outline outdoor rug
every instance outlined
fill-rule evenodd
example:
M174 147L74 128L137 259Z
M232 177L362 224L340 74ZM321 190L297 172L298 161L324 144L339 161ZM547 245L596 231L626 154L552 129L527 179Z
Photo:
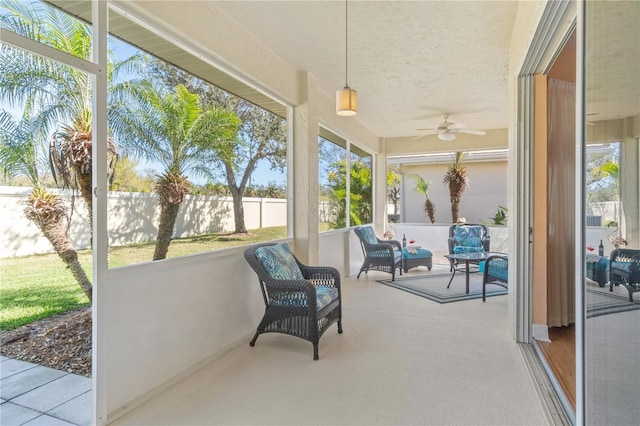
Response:
M470 290L469 294L465 294L465 272L457 272L449 288L446 288L452 273L446 273L428 273L424 275L401 277L396 276L395 282L390 279L377 280L379 283L405 291L428 299L442 304L480 298L482 298L482 273L472 273L470 276ZM507 289L496 285L487 285L487 297L503 295L507 294Z
M630 302L626 290L624 296L609 292L608 285L602 290L587 288L586 300L587 308L587 318L590 318L605 315L636 310L640 309L640 301Z

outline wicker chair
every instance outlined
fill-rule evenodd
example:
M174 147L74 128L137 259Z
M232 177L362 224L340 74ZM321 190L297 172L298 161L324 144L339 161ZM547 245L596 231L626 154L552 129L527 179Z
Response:
M300 263L290 251L286 244L264 243L247 248L244 252L245 259L257 274L265 305L265 313L250 344L252 348L260 334L274 332L287 334L299 337L313 343L314 360L318 359L318 345L320 337L336 321L339 333L343 333L342 324L340 274L335 268L307 266Z
M362 271L366 273L370 270L376 270L391 273L393 282L395 279L395 270L399 269L402 276L402 247L399 241L393 240L382 240L376 237L372 227L370 226L360 226L353 229L360 241L364 257L364 262L357 277L358 279Z
M628 290L630 302L633 302L633 292L640 292L640 250L636 249L615 249L611 252L609 269L610 291L613 291L613 285L622 285Z
M449 227L448 248L449 254L469 252L479 252L483 251L488 252L490 248L490 237L487 226L480 224L454 224ZM457 267L458 261L450 259L451 265L451 270Z
M486 301L486 286L489 284L494 284L508 289L508 257L505 255L491 255L486 260L484 264L482 291L483 302Z

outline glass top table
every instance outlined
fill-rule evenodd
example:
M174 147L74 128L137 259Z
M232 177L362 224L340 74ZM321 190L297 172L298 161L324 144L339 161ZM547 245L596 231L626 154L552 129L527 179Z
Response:
M485 252L481 252L457 253L445 255L451 264L453 272L447 287L448 289L453 279L458 268L458 263L464 263L464 267L466 276L466 294L469 294L469 284L470 264L478 264L482 261L486 260L489 256L500 253Z

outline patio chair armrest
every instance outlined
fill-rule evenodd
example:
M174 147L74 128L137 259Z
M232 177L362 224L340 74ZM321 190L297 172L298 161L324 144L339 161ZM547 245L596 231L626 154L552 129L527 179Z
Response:
M491 239L490 235L486 234L482 239L482 244L485 251L489 252L490 250L490 243Z
M402 246L400 242L396 240L383 240L378 238L378 243L383 244L390 244L399 250L403 249L402 248Z
M393 245L386 242L385 243L381 243L375 244L367 243L366 246L366 251L368 252L375 251L388 250L393 253Z
M495 254L490 256L485 260L483 278L483 283L495 281L507 282L508 275L506 275L508 266L506 266L505 263L508 265L508 255L503 255ZM498 263L498 272L491 270L491 263L496 260L500 260L502 264ZM502 272L504 269L504 273Z
M307 300L307 304L306 306L315 311L317 306L316 293L316 286L309 280L274 280L265 280L265 286L268 293L271 297L275 294L282 293L304 293Z
M308 266L299 263L299 266L305 279L310 281L314 285L319 285L337 288L340 293L340 283L341 283L339 271L333 267L323 266Z
M313 283L308 279L300 280L286 280L268 279L264 281L264 282L267 289L280 292L285 292L289 291L294 292L302 292L311 294L315 293L315 287Z

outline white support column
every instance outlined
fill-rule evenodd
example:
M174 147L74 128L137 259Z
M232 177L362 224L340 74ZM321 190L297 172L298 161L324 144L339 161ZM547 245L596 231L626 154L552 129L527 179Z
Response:
M107 148L106 144L108 131L107 120L107 17L108 12L106 2L102 1L92 1L93 42L93 54L98 70L94 77L92 108L93 132L92 149L93 211L92 245L93 249L92 299L92 391L93 399L92 403L93 425L107 425L107 393L108 363L105 357L106 351L108 315L107 310L107 274L108 266L107 253L108 249L107 198L108 193L107 172Z
M374 227L377 235L381 235L385 232L387 223L387 213L386 209L387 205L387 167L386 154L382 153L374 156L374 173L373 177L374 183L373 193L374 223Z
M621 234L627 241L627 247L640 247L640 195L638 191L640 180L640 171L638 167L638 158L640 158L639 139L630 137L626 137L620 145L619 183L621 215L621 222L620 226ZM628 128L627 133L631 128L631 123L626 124Z
M318 163L318 92L317 81L314 76L304 72L298 73L299 103L294 109L293 120L293 162L288 166L293 168L293 242L294 252L301 262L316 265L319 259L319 234L318 200L319 190Z

